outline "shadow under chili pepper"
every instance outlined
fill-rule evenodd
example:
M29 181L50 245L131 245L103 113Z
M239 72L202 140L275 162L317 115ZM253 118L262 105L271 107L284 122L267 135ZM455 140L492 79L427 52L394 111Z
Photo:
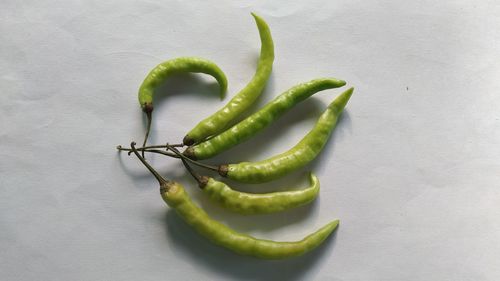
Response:
M220 95L219 97L220 89L219 85L212 76L211 78L198 77L205 74L198 74L184 73L182 74L178 74L168 78L167 80L155 89L154 102L155 110L158 111L165 99L168 100L168 97L172 97L180 95L193 94L197 96L197 100L199 100L199 108L201 109L205 101L212 101L216 102L220 101ZM155 117L155 113L153 113L153 120L151 126L151 131L148 139L148 143L161 143L166 140L156 140L157 136L155 128L157 122ZM137 113L142 115L144 130L145 132L147 125L147 116L139 109ZM182 139L177 140L173 139L169 142L180 143ZM165 126L165 122L161 122L163 128L169 128ZM210 82L206 81L210 78ZM226 100L228 96L226 92ZM173 118L170 122L174 122Z
M327 261L326 256L335 252L336 236L338 229L317 248L301 256L280 260L262 260L257 258L239 255L212 243L207 239L199 234L180 218L172 209L165 213L164 219L166 230L166 234L170 248L174 253L175 256L180 257L195 268L203 267L218 274L224 274L235 280L303 280L304 276L309 272L314 272L321 263Z

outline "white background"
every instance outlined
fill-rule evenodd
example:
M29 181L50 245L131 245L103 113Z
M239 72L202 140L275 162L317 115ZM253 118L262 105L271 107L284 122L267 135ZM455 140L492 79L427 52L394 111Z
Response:
M202 1L26 1L2 0L0 6L0 268L2 280L434 280L500 280L500 5L498 1ZM281 261L264 261L238 255L213 245L191 229L160 199L157 183L136 158L117 153L114 146L142 140L145 120L137 101L137 89L148 71L161 61L180 56L200 56L215 61L228 76L230 98L249 81L255 69L261 43L250 11L255 11L267 21L274 37L276 58L269 83L254 110L295 84L319 77L332 76L344 79L356 90L334 134L319 157L309 166L281 180L263 185L246 185L230 182L237 189L257 192L305 187L305 171L315 170L322 184L321 196L314 204L279 214L244 217L229 212L208 201L177 161L152 155L147 157L164 176L182 182L193 197L210 215L238 230L262 238L286 241L297 240L332 219L342 219L337 233L316 251L302 257ZM158 93L151 143L178 142L197 122L222 106L213 79L202 74L172 78ZM292 147L309 129L326 105L342 90L323 91L295 108L260 135L208 162L218 163L263 159Z

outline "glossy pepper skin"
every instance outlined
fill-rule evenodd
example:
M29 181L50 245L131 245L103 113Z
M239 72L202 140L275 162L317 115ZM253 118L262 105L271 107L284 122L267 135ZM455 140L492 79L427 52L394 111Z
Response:
M249 139L268 126L274 121L298 103L306 99L316 93L323 90L341 87L345 85L345 81L333 78L319 78L295 86L286 91L267 104L261 109L232 127L218 135L196 145L189 147L184 154L190 158L200 160L210 158L228 149Z
M309 173L310 186L304 189L299 190L258 194L240 192L232 189L224 183L211 178L206 178L206 184L202 189L209 197L213 201L215 201L225 208L238 213L246 215L263 214L279 212L304 205L314 200L317 196L320 188L320 184L318 179L313 173Z
M288 151L265 160L257 162L244 162L237 164L221 165L218 171L221 175L237 181L248 183L261 183L271 181L281 177L296 169L303 167L316 157L323 148L335 126L339 117L351 96L354 88L350 88L337 97L327 108L321 115L313 128L301 141Z
M227 79L223 71L214 63L206 59L195 57L179 57L164 62L158 65L149 72L139 89L138 99L140 104L144 111L146 111L148 107L152 107L155 88L157 87L172 75L183 73L204 73L213 76L217 81L220 87L220 98L223 99L227 89Z
M260 17L252 13L257 25L259 31L261 42L261 50L258 65L255 74L249 83L222 108L210 116L198 123L192 130L188 132L183 141L185 145L191 145L200 142L225 130L237 117L251 106L260 95L271 73L274 57L274 46L270 30L266 22Z
M252 256L263 259L283 259L301 255L314 249L318 246L337 228L339 221L337 220L330 222L318 230L299 241L289 242L279 242L255 238L249 235L240 233L217 221L208 216L205 211L196 206L192 201L181 185L175 182L169 182L168 185L162 184L160 190L162 197L167 204L175 210L180 217L200 234L204 236L214 243L242 255Z

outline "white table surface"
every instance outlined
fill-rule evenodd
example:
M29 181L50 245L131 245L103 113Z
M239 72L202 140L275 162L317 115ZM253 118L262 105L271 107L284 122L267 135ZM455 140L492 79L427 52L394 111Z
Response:
M0 266L1 280L458 280L500 280L500 1L485 1L217 1L25 1L3 0L0 4ZM114 146L142 140L145 120L137 102L137 89L148 71L161 61L180 56L199 56L214 60L229 78L229 99L250 80L255 68L260 45L251 10L266 19L274 36L276 58L269 84L254 110L295 84L319 77L330 76L342 78L357 89L322 155L309 166L281 180L263 185L230 184L245 191L272 191L305 186L305 171L315 170L323 186L315 204L279 214L243 217L226 211L207 200L177 161L157 156L147 157L162 174L183 183L192 196L210 215L238 230L258 237L286 241L297 240L332 219L341 218L339 230L319 249L302 257L281 261L264 261L238 255L213 245L189 227L161 201L156 181L136 158L117 153ZM168 82L157 99L151 143L178 142L194 124L222 106L213 79L200 75L176 77ZM290 148L307 132L327 103L342 91L338 89L316 94L250 141L214 158L210 164L262 159Z

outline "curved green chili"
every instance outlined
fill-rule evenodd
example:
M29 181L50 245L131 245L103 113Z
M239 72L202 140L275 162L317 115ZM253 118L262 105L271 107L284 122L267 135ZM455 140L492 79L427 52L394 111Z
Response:
M210 116L200 122L184 137L183 142L186 145L191 145L202 141L223 131L243 112L249 108L260 95L270 75L274 59L274 46L270 30L266 22L260 17L252 13L257 25L259 31L261 42L261 50L258 65L255 73L251 81L222 108Z
M283 176L292 171L304 166L316 157L324 146L335 126L339 117L352 94L354 88L350 88L335 99L321 115L313 128L301 141L288 151L265 160L257 162L244 162L237 164L221 165L219 168L219 174L223 176L237 181L249 183L261 183L270 181Z
M261 109L232 127L218 135L205 141L190 147L183 154L193 159L206 159L215 156L221 152L247 140L265 128L282 115L298 103L304 100L317 92L328 89L341 87L345 85L345 81L333 78L323 78L312 80L295 86L286 91L267 104Z
M168 148L181 157L184 164L188 171L197 181L200 187L209 197L213 201L232 211L246 215L263 214L278 212L301 206L313 201L317 196L319 191L320 185L318 178L312 173L309 174L310 186L304 189L300 190L267 193L263 194L246 193L234 190L226 184L211 177L205 176L200 176L194 172L186 161L190 158L185 157L174 147L167 145Z
M146 77L139 89L138 97L141 107L147 116L147 129L143 145L144 147L149 135L152 119L153 103L153 99L155 88L163 82L169 77L175 74L186 73L204 73L213 76L218 82L220 89L220 96L223 100L227 87L227 79L223 71L214 63L206 59L194 57L180 57L166 61L156 66Z
M216 244L239 254L252 256L264 259L282 259L301 255L312 250L317 247L337 228L339 221L335 220L327 224L318 230L299 241L289 242L279 242L268 240L258 239L248 235L240 233L213 219L203 210L194 204L182 185L173 181L167 180L160 176L138 152L135 148L135 142L130 145L134 153L156 178L160 185L160 192L163 199L170 207L174 209L181 218L195 229L197 232Z
M310 182L310 186L304 189L291 191L275 192L262 194L246 193L233 190L229 186L222 182L210 177L201 178L202 182L205 186L201 186L202 190L208 195L210 199L217 202L227 209L239 213L246 215L274 213L305 205L314 200L318 194L320 186L318 178L311 172L309 178Z

